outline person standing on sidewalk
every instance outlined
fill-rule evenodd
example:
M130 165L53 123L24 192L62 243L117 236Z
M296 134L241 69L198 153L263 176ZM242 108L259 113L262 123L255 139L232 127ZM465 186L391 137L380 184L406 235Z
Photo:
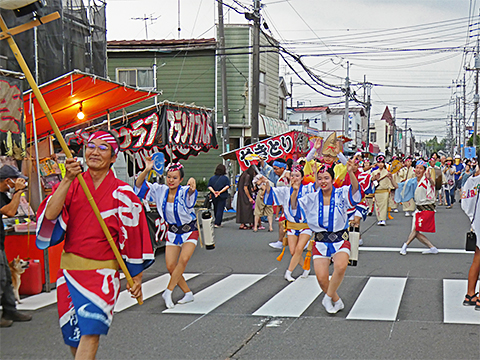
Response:
M215 219L214 223L215 227L220 227L223 219L223 215L226 203L228 196L228 190L230 186L230 182L226 174L226 167L222 164L218 164L215 170L214 175L209 180L208 185L208 189L211 193L212 201L214 209Z
M3 308L3 312L1 320L1 328L11 326L14 321L30 321L33 316L21 313L17 311L16 306L12 283L12 279L8 261L6 257L4 245L5 237L5 233L2 219L0 230L0 297ZM11 165L4 165L0 170L0 220L5 215L12 218L16 215L22 193L26 187L25 181L27 178ZM12 197L6 196L8 192Z
M422 254L438 254L438 250L429 240L426 236L422 234L416 226L416 217L423 211L435 211L435 192L434 183L430 171L426 171L428 166L424 160L418 160L415 169L415 173L416 177L409 180L405 183L397 184L395 180L391 174L388 175L392 182L393 186L401 191L403 186L407 187L405 190L405 196L409 197L410 192L414 190L414 198L416 206L416 210L413 215L412 222L412 230L406 242L402 246L400 253L402 255L406 255L408 245L416 238L422 243L428 247L429 249L422 252Z
M446 160L445 165L442 170L445 176L446 183L444 186L446 203L448 209L452 208L453 204L455 200L455 179L454 177L455 169L452 164L454 160L449 156Z

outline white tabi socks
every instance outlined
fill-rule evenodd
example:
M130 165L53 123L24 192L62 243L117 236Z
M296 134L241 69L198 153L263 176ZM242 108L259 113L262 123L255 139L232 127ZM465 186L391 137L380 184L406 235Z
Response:
M186 293L185 293L184 297L178 301L178 304L183 304L191 302L195 301L194 300L193 292L191 291Z
M291 276L292 272L287 269L285 273L284 277L287 281L292 282L296 280Z
M174 307L175 306L172 300L171 294L172 296L172 291L168 289L167 289L163 292L162 297L165 301L165 304L168 309L170 309Z

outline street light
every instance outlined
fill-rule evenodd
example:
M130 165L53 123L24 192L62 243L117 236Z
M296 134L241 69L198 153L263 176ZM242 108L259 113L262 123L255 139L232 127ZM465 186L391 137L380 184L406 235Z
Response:
M44 0L0 0L0 8L9 10L13 10L17 17L23 16L37 11L44 6Z

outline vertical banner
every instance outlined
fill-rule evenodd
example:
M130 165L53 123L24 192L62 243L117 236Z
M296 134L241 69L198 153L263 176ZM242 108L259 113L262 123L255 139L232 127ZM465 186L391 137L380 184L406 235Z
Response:
M25 136L25 126L23 108L23 99L22 95L23 91L23 81L13 76L7 76L0 72L0 155L11 156L17 160L22 160L25 156L26 139Z

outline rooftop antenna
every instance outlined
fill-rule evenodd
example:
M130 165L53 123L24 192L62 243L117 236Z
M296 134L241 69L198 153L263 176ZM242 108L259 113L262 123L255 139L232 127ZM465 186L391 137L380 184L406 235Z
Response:
M133 20L140 20L144 21L145 29L145 39L148 40L148 20L150 20L150 24L154 24L152 23L157 20L161 15L156 17L153 17L153 13L151 13L148 18L145 13L143 17L130 18Z

